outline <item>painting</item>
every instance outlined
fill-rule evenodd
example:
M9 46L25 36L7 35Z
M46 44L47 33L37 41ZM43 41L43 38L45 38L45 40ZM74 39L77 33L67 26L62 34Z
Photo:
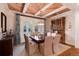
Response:
M7 19L6 15L2 12L1 13L1 25L2 33L6 32L7 30Z

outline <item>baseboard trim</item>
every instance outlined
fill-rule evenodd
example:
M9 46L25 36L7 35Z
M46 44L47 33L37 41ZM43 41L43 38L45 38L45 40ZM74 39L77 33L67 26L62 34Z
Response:
M71 47L75 47L76 46L66 43L61 43Z

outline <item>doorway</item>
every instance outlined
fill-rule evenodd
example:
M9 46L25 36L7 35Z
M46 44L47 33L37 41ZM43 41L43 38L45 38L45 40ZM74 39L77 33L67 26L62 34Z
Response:
M45 21L45 19L37 17L29 16L28 15L16 14L16 41L15 39L16 44L24 43L25 42L24 35L24 34L29 35L33 32L37 32L44 35L45 33L45 28L44 30L45 25L44 27L45 23L44 19Z

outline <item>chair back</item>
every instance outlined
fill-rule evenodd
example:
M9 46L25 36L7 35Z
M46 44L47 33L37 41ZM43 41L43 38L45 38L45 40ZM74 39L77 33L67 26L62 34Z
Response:
M29 56L29 42L28 35L27 37L24 33L25 43L25 47L28 53Z
M53 41L53 37L51 36L47 36L46 38L45 36L44 48L44 55L46 56L53 55L53 47L52 49L53 45L52 47Z
M28 40L28 35L27 37L24 33L25 42L29 41Z
M53 42L53 44L59 44L61 37L61 35L59 34L57 34L54 39Z
M56 53L54 52L59 50L59 45L61 37L60 33L59 35L58 33L53 40L53 49L54 53Z

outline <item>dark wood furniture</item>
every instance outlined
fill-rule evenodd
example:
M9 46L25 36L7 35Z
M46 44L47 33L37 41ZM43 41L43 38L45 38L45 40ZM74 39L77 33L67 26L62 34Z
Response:
M51 27L52 31L58 31L58 34L61 34L61 38L60 42L63 43L65 43L65 17L62 17L51 21Z
M0 56L12 56L13 54L13 43L12 36L7 36L1 39L3 40L0 40Z

